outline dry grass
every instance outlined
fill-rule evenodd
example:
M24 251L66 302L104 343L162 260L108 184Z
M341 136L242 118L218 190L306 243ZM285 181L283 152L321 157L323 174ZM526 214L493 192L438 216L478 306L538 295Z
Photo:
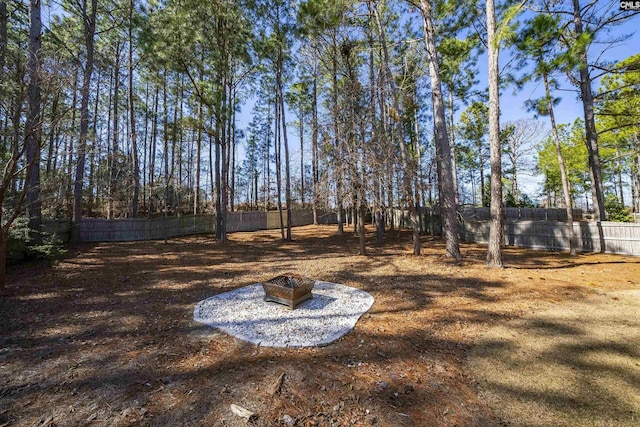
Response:
M538 313L533 313L492 328L480 338L469 355L469 366L474 376L480 380L482 393L499 415L513 425L582 426L640 426L640 290L629 290L594 295L582 301L554 306Z
M357 240L352 235L336 236L334 227L312 226L294 229L294 242L282 243L278 232L234 233L228 245L219 245L207 237L191 237L162 242L114 243L80 247L54 267L34 266L13 270L6 295L0 298L0 423L23 426L40 425L246 425L246 421L230 413L230 404L236 403L259 415L254 425L281 425L286 413L300 426L363 425L398 426L498 425L510 417L499 409L520 410L498 394L488 402L479 392L464 362L475 341L498 326L531 316L557 304L586 304L600 293L640 288L640 259L589 253L573 259L561 254L508 249L505 253L508 268L493 271L484 267L485 248L466 244L462 249L465 260L457 264L444 259L441 241L424 240L423 256L410 256L409 235L390 232L383 247L370 246L370 256L357 256ZM285 271L296 271L305 276L347 284L371 292L377 301L352 332L328 347L312 349L275 349L254 347L192 321L193 306L203 298L275 276ZM617 398L611 399L611 413L626 406ZM277 394L271 391L284 371L284 378Z

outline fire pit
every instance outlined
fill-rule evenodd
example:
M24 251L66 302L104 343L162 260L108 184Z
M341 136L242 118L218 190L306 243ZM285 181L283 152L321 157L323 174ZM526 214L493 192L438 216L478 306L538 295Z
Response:
M276 277L262 283L265 294L264 300L278 303L286 305L292 310L301 303L306 300L312 298L311 291L316 281L291 273L287 273Z

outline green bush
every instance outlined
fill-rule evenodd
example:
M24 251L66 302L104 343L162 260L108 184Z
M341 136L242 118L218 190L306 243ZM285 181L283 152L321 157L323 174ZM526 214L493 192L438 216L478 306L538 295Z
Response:
M535 202L525 193L521 194L520 199L516 200L514 194L510 191L508 191L505 196L505 207L509 207L532 208L537 207Z
M614 194L607 194L605 198L605 209L608 221L621 222L634 222L634 219L629 209L625 208L618 200Z
M27 254L28 258L41 259L51 261L58 259L64 255L66 251L60 242L52 236L45 233L43 233L42 243L38 245L27 245Z
M66 251L60 241L53 236L41 231L42 239L41 244L35 244L30 237L28 224L28 220L25 216L21 216L14 221L9 229L9 233L7 245L7 262L14 263L30 259L35 259L51 261L61 257Z

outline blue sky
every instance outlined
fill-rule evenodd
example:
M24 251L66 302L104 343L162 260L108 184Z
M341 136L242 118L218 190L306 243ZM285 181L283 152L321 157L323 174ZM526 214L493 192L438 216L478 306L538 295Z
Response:
M634 54L640 53L640 37L636 34L640 24L640 16L635 16L622 25L615 28L609 36L614 37L624 34L633 35L624 42L614 46L594 45L590 53L590 58L601 57L601 60L615 62L626 58ZM512 87L503 90L501 98L501 123L533 116L527 111L524 106L526 100L538 98L542 95L542 88L540 83L533 83L529 84L515 94ZM560 75L561 89L567 90L560 93L562 100L556 111L556 118L558 123L571 123L577 118L583 116L582 105L575 87L570 84ZM291 159L292 171L293 175L299 175L299 136L294 126L288 126L288 132L291 149ZM241 108L241 112L237 118L238 129L246 129L251 118L254 99L249 99ZM534 196L541 181L540 177L524 175L520 184L522 189L529 194ZM479 89L487 87L487 62L486 55L482 55L478 60L478 72L477 76ZM55 2L50 9L45 7L43 19L47 22L52 14L61 13ZM502 67L510 60L510 52L503 51L500 58ZM430 132L432 127L431 123L421 123L422 130ZM238 164L241 164L244 147L240 146ZM288 111L288 121L292 121L296 118ZM548 128L548 117L539 119L544 122ZM598 82L594 82L594 89L597 89ZM463 111L465 107L461 107L457 114ZM305 144L309 145L308 136ZM310 155L305 156L309 159ZM604 47L608 48L602 51Z
M616 62L627 58L632 55L640 53L640 37L637 32L640 27L640 16L635 16L613 30L608 36L610 40L623 35L631 35L626 41L616 44L594 44L589 52L590 60L600 57L602 61ZM539 82L529 84L515 94L512 88L504 90L501 97L501 123L521 118L532 117L531 113L527 112L524 104L526 100L540 98L543 94L544 89ZM571 123L578 118L583 118L583 105L579 97L578 89L569 83L565 76L558 76L561 91L556 95L563 98L555 111L557 124ZM522 189L530 195L535 195L542 180L540 176L523 176ZM479 80L486 82L486 55L479 63L481 64ZM501 65L507 62L509 57L506 51L501 57ZM539 119L544 122L548 130L550 127L549 120L546 116ZM594 80L593 87L595 92L598 88L599 82ZM625 200L631 200L630 194L626 194Z
M599 57L604 61L616 62L640 52L640 38L636 33L640 25L640 17L636 16L623 24L615 28L609 37L616 37L623 34L634 34L623 43L615 45L593 45L589 53L590 59ZM522 90L515 91L513 87L506 88L502 91L501 100L501 123L534 116L525 109L525 100L540 98L543 94L543 89L538 81L527 84ZM558 78L561 85L559 95L563 99L556 110L556 119L558 123L572 123L576 118L583 117L583 111L577 88L571 85L561 74ZM292 173L298 176L299 142L299 136L295 127L289 125L288 132L291 146ZM525 173L520 176L520 185L522 190L531 196L536 196L541 180L540 176ZM479 89L487 88L487 59L485 53L478 60L478 72L477 76ZM245 129L251 118L252 99L242 106L242 112L238 118L238 126ZM508 63L512 54L507 50L502 50L500 58L501 67ZM422 128L426 131L431 131L431 123L423 123ZM548 118L542 116L540 119L549 129ZM288 112L288 121L294 120L294 116ZM464 110L464 106L457 111L458 115ZM594 84L594 91L598 85L597 80Z
M593 46L589 53L590 59L601 56L602 60L617 62L640 52L640 36L636 33L640 26L640 16L636 16L617 28L610 36L616 36L626 34L632 35L626 42L610 46L602 53L604 46ZM513 120L518 118L531 116L524 107L524 103L527 99L540 97L543 93L543 89L539 83L531 83L522 90L514 94L512 89L505 90L501 96L502 114L502 120ZM577 89L559 75L562 89L569 90L560 94L562 100L556 113L558 123L570 123L579 117L583 117L582 103L578 96ZM479 80L486 82L486 56L480 64L484 65L480 70ZM508 60L508 56L503 54L501 60L501 65ZM594 89L597 89L598 82L594 82Z

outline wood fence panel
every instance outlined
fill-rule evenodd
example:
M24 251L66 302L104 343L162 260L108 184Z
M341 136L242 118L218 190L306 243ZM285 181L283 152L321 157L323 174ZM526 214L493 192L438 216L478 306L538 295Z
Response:
M238 211L240 212L231 212L227 214L227 232L249 231L262 230L267 229L267 212L260 211L248 212Z
M549 221L567 221L566 209L525 208L506 207L505 210L505 220L526 220ZM463 206L459 208L460 215L466 219L474 219L480 221L490 219L490 208L484 207ZM574 220L578 221L583 219L583 210L574 208L573 213Z
M291 217L292 223L292 227L313 224L313 212L305 210L297 210L293 209Z
M611 222L581 222L574 222L574 231L578 239L578 250L585 252L599 252L602 245L604 245L604 252L640 256L640 224ZM569 250L569 230L566 222L560 221L510 221L505 224L505 245L535 249L558 250ZM489 221L482 221L466 220L463 224L461 234L465 241L481 243L487 243L489 234Z
M83 218L79 226L80 240L85 242L156 240L194 234L213 233L215 229L215 215L184 215L179 217L135 218L118 219L112 220L93 218ZM280 228L280 219L279 212L275 211L266 212L262 211L246 212L228 212L227 217L227 232L250 231ZM71 224L68 220L46 221L42 230L64 242L69 241ZM308 225L313 223L312 211L294 210L292 214L292 226L299 226ZM336 214L318 211L320 224L336 223ZM286 227L286 211L283 211L283 219Z
M318 210L317 214L318 216L318 224L328 225L329 224L337 224L338 222L337 216L337 212L326 212Z
M143 218L135 218L110 220L89 218L83 219L80 224L80 240L86 242L113 241L129 241L161 239L192 234L213 233L214 215L187 215L178 217L163 217L147 219Z
M267 229L279 229L281 225L280 220L280 213L277 211L267 211ZM285 210L282 211L282 222L284 227L288 226L287 225L287 215Z

